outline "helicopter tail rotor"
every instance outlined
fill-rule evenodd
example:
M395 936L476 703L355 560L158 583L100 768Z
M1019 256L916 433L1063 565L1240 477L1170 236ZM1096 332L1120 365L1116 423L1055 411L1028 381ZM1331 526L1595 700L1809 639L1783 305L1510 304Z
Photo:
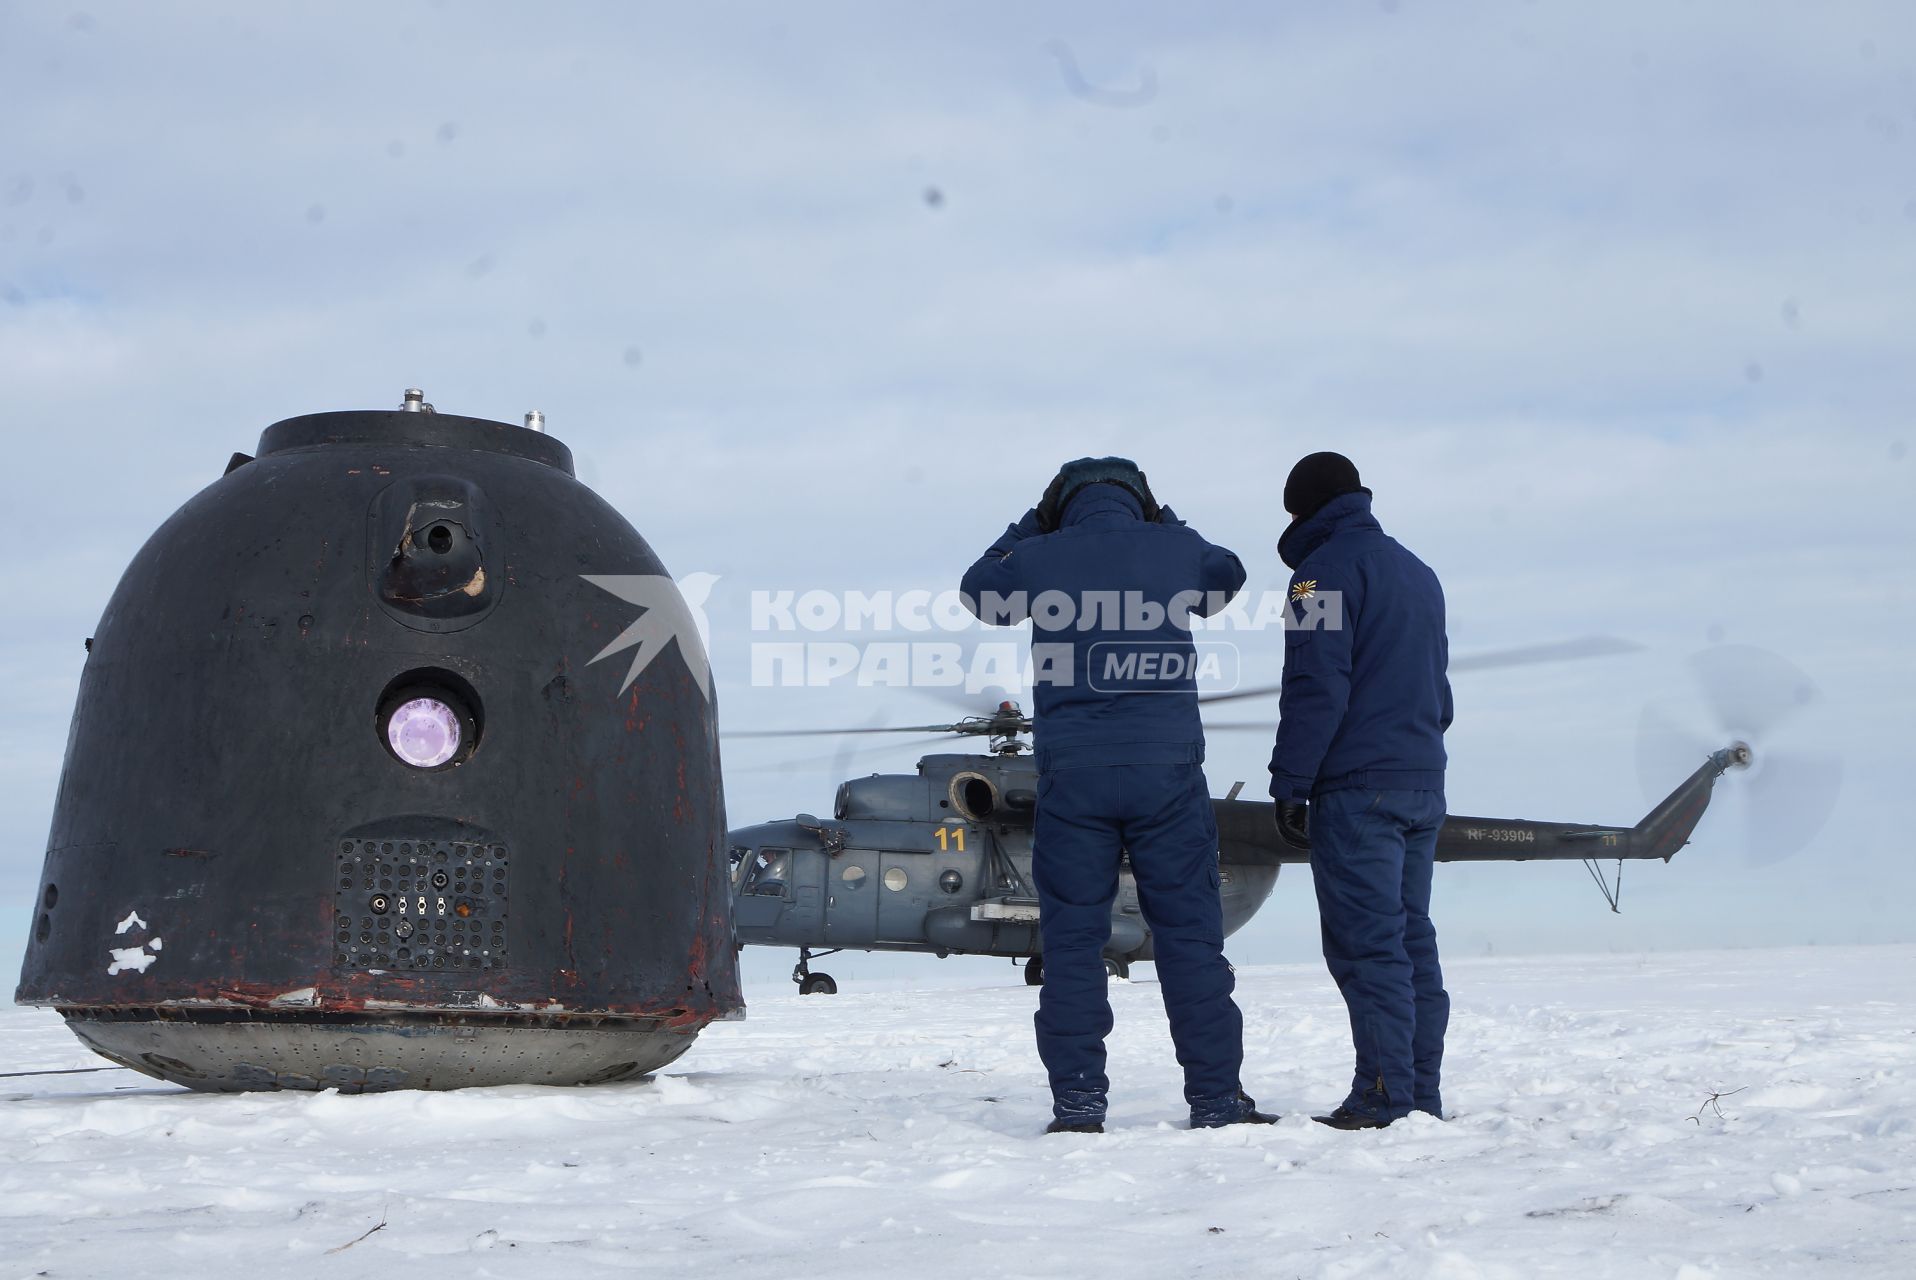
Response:
M1731 769L1748 769L1753 757L1748 744L1737 742L1707 755L1703 763L1628 833L1627 841L1634 857L1670 859L1686 844L1711 801L1715 780Z
M1789 724L1816 706L1822 697L1807 674L1779 654L1749 645L1720 645L1693 655L1687 664L1702 708L1694 718L1709 721L1712 734L1736 737L1734 766L1752 770L1748 785L1738 787L1742 832L1736 837L1748 866L1765 867L1779 863L1807 846L1830 818L1841 790L1844 761L1839 754L1802 747L1775 749L1770 745ZM1687 766L1703 756L1716 757L1698 734L1655 708L1645 708L1639 724L1638 770L1647 797L1653 797L1678 761Z

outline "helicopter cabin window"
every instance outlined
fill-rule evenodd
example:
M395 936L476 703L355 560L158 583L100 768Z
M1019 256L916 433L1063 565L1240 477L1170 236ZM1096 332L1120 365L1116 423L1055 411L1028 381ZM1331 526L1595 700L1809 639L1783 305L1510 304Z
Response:
M789 872L790 850L776 848L762 848L748 854L743 863L745 868L739 892L746 895L784 897L789 895Z

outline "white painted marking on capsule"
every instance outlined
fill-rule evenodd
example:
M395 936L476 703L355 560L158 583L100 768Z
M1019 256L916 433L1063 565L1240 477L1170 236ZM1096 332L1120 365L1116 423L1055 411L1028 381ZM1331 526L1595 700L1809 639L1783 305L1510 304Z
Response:
M108 969L109 976L116 976L125 971L144 973L157 957L143 946L124 949L110 949L111 963Z

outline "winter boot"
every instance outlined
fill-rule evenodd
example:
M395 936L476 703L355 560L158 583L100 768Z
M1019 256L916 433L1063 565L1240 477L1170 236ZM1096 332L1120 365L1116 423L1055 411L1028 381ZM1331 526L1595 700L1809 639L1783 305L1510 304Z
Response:
M1400 1114L1393 1111L1388 1091L1382 1087L1381 1077L1379 1083L1360 1096L1349 1098L1328 1115L1313 1116L1313 1121L1336 1129L1349 1131L1386 1128Z
M1055 1119L1048 1124L1045 1131L1047 1135L1066 1133L1101 1134L1105 1131L1101 1121L1095 1120L1076 1121L1063 1119Z
M1219 1100L1194 1103L1191 1108L1189 1126L1193 1129L1217 1128L1235 1124L1251 1124L1266 1125L1278 1123L1279 1116L1257 1110L1255 1101L1241 1090L1233 1096Z
M1102 1133L1107 1107L1107 1095L1103 1089L1053 1089L1054 1118L1046 1130L1047 1134L1064 1133Z

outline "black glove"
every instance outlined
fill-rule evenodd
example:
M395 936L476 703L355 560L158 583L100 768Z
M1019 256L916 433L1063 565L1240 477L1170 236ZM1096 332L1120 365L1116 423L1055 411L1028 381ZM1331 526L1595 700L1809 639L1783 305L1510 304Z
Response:
M1275 806L1274 821L1280 839L1286 844L1296 849L1307 850L1311 847L1309 831L1309 802L1297 801L1278 801Z
M1061 470L1050 483L1035 509L1037 513L1040 530L1045 533L1053 532L1058 529L1062 514L1062 494L1065 481L1065 473Z

